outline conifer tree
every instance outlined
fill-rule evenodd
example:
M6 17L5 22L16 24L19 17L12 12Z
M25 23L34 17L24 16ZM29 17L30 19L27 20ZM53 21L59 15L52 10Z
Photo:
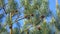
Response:
M32 31L34 32L31 33L35 34L48 34L49 32L49 30L47 26L46 19L46 18L49 14L49 9L48 0L22 0L21 3L22 1L22 6L24 6L24 14L25 16L24 17L26 18L24 24L24 28L23 26L24 30L22 32L24 31L24 34L26 33L27 34L32 34L27 32L31 32L30 31L29 29L31 28L34 29ZM32 28L32 27L33 27L34 28Z
M60 14L59 10L60 12L59 8L60 10L59 5L57 1L59 0L56 0L56 8L57 18L55 18L52 14L52 17L49 23L51 24L47 24L46 18L50 15L51 15L52 10L50 13L49 4L49 0L17 0L21 2L18 4L21 4L19 8L18 6L18 5L16 1L14 0L8 0L8 3L5 3L5 0L0 0L0 12L3 8L3 11L2 12L4 13L0 14L0 33L3 34L59 34L60 30L60 16L59 12ZM21 27L19 23L20 23L20 20L24 19L22 20L24 20L24 24L22 28ZM22 18L20 15L22 11L21 12L21 8L22 6L24 10L23 9L23 14L24 14ZM51 29L53 25L56 29L55 28L56 31L52 33L52 30ZM2 23L1 23L4 17L5 17L5 21L3 25L2 27ZM10 31L8 33L8 30L4 27L7 27L7 25ZM17 26L14 28L13 29L14 24L13 26L14 22ZM19 9L20 9L19 11L18 9ZM2 20L1 21L1 19L2 19ZM21 22L21 23L22 23L23 22Z

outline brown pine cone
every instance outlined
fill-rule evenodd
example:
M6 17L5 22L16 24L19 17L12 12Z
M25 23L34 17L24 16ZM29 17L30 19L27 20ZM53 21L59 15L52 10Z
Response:
M39 26L36 27L38 28L36 29L41 30L41 27Z
M16 14L18 11L19 10L15 10Z
M44 18L46 16L42 15L41 18Z
M25 15L24 18L27 18L29 16Z
M31 14L31 16L34 16L34 14Z

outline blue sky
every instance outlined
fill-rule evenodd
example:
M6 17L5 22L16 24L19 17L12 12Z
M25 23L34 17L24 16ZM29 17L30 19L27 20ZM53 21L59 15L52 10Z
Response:
M52 13L55 18L57 17L56 12L56 0L49 0L49 7ZM51 18L52 17L48 17L47 20L49 22ZM58 0L59 5L60 4L60 0Z
M56 19L56 1L54 0L49 0L50 2L50 6L49 4L50 9L52 12L52 13L55 17Z
M49 0L49 7L53 15L56 17L55 14L56 16L56 1L54 0ZM47 17L47 21L49 22L51 18L52 17Z

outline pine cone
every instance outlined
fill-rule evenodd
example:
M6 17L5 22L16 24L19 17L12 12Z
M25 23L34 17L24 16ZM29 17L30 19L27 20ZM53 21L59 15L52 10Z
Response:
M41 18L44 18L46 16L42 15Z
M41 27L39 26L36 27L38 28L36 29L41 30Z
M34 16L34 14L31 14L31 16Z
M27 15L23 17L25 18L29 17L27 16Z

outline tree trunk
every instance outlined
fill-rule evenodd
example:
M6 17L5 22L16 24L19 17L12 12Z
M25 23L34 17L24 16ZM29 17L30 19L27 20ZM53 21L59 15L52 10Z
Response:
M12 34L12 28L10 28L10 34Z
M10 11L10 34L12 34L12 15Z

